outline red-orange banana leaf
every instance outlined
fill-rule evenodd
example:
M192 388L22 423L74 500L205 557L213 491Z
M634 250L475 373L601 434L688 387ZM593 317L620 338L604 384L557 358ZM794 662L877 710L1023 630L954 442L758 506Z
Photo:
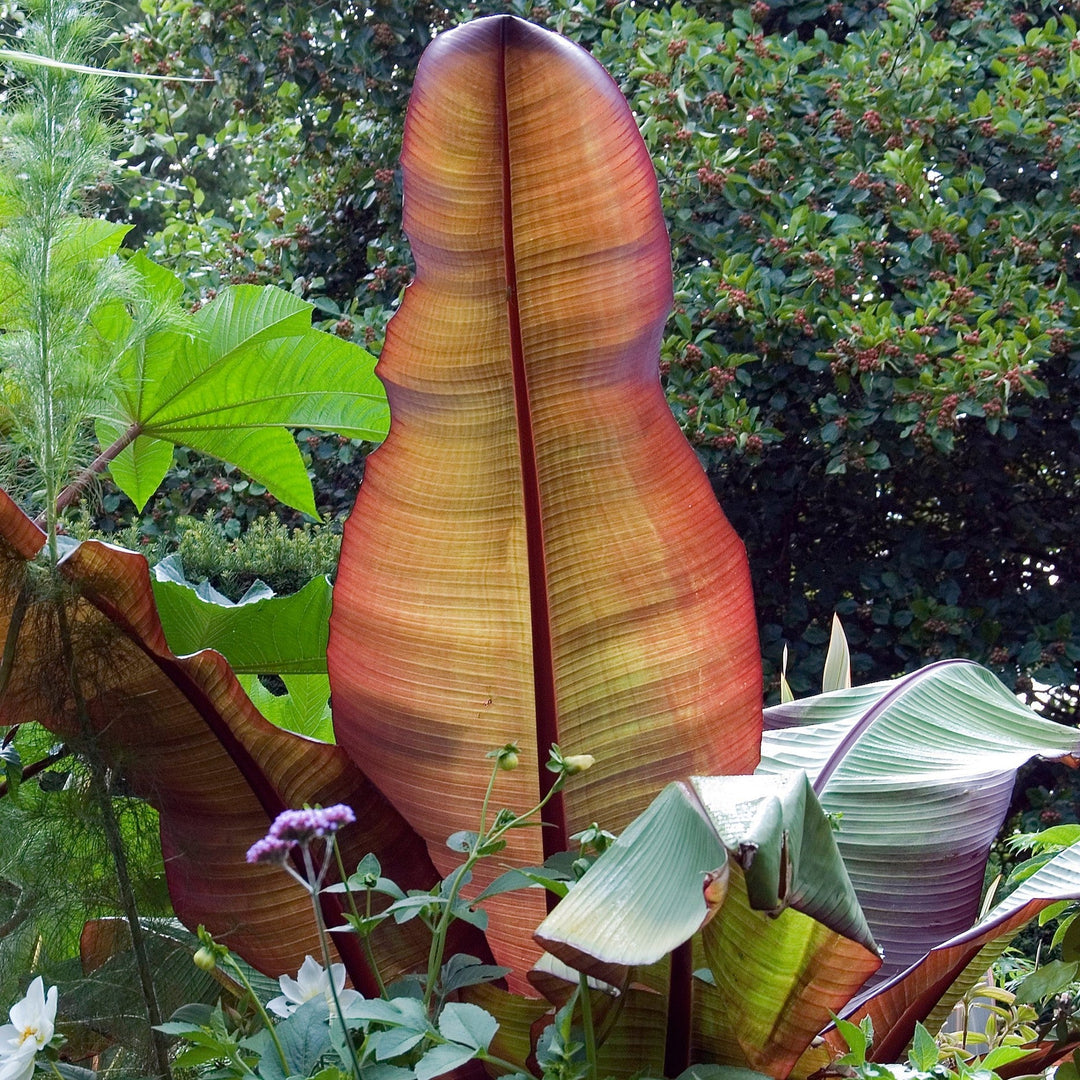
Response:
M750 773L758 762L761 684L756 633L745 551L719 509L701 467L670 415L658 378L659 342L672 299L669 247L652 165L618 87L589 55L563 38L507 16L482 19L438 37L422 59L414 86L402 151L406 227L418 266L377 367L391 405L391 434L371 459L344 541L331 622L329 662L337 738L420 834L443 873L457 860L443 845L451 832L477 827L487 776L484 751L515 740L524 766L500 779L494 800L520 811L536 802L553 778L543 770L549 744L597 758L544 812L548 828L515 833L506 861L536 863L594 820L620 830L671 780L693 774ZM543 915L543 900L532 893L492 899L489 937L498 958L522 972L539 953L530 936Z
M159 813L168 884L177 914L191 927L201 922L261 970L274 974L296 971L307 953L319 956L309 897L278 867L245 863L246 848L262 836L279 810L308 803L349 803L360 820L340 834L346 865L372 849L394 864L396 878L407 887L429 887L437 877L421 842L340 749L273 728L252 706L221 655L208 650L180 659L168 650L156 612L145 559L137 554L92 541L81 544L61 561L61 570L77 591L66 603L81 691L100 753ZM30 600L20 629L10 639L16 648L0 710L0 724L35 721L77 742L80 734L53 599ZM31 560L44 544L44 535L0 490L1 639L9 641L10 613L18 610ZM408 967L426 955L426 940L398 933L378 940L392 951L385 957L388 969ZM355 981L367 985L357 942L349 936L340 947Z

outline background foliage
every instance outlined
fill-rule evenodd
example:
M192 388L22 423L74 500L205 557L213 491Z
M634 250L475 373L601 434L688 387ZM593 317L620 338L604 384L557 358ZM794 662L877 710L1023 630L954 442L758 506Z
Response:
M1052 713L1074 718L1079 647L1076 533L1078 445L1077 225L1080 49L1073 5L967 0L932 2L659 6L521 1L511 7L582 42L610 69L635 109L656 164L672 235L678 299L661 361L669 399L750 551L771 693L775 695L782 645L790 646L789 679L797 694L812 689L821 669L830 616L839 610L851 641L856 680L884 678L938 655L964 655L988 664L1023 693L1045 684ZM211 88L167 84L132 93L124 118L126 171L117 188L101 193L112 215L136 222L153 255L184 273L196 304L230 281L276 282L313 300L336 332L377 348L409 268L408 247L400 232L397 145L412 71L432 30L505 6L483 2L458 11L425 4L309 5L144 0L123 31L119 63L154 72L213 75ZM265 497L183 455L148 520L152 532L179 512L211 510L230 536L267 508ZM346 514L365 447L315 435L302 441L327 516ZM104 525L127 519L116 496L106 499Z

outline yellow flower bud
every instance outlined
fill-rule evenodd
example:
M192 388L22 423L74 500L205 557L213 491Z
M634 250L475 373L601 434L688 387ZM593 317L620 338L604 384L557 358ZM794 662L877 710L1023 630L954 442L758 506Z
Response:
M592 767L595 762L594 756L589 754L576 754L563 757L563 765L565 774L571 776L583 772Z

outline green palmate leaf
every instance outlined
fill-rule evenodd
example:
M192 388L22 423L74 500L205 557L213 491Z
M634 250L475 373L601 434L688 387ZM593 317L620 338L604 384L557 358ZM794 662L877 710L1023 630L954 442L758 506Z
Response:
M287 674L324 674L326 670L326 649L333 587L325 576L316 577L297 593L279 597L259 581L240 601L234 603L206 584L197 585L187 581L178 558L170 556L155 566L153 585L155 600L169 647L178 655L186 655L209 647L226 657L234 671L242 673Z
M885 953L880 979L903 970L944 939L969 929L978 914L987 853L1007 810L1017 767L1036 754L1058 758L1074 751L1079 741L1076 732L1040 718L1012 695L990 672L966 661L944 661L896 681L835 692L767 709L761 769L772 774L804 769L827 812L842 815L837 841L868 921ZM927 918L926 897L949 897Z
M183 323L151 334L140 348L129 350L122 367L120 389L99 425L100 440L125 438L133 441L118 454L114 477L140 508L163 475L161 444L181 443L237 465L283 501L312 515L316 514L309 480L298 450L286 427L305 427L334 431L351 438L382 439L389 424L384 394L373 372L374 358L356 345L310 327L313 306L280 289L234 285ZM171 295L174 286L161 271L145 261L137 263L155 297Z
M264 685L257 676L240 674L238 680L256 707L274 726L326 743L334 743L334 737L331 710L329 706L330 684L326 674L304 675L286 675L282 677L286 694L275 694Z
M147 502L158 489L173 461L173 447L171 443L140 434L129 447L110 463L110 473L117 486L132 500L138 510L142 510ZM117 424L100 419L95 425L95 435L100 445L107 447L122 437L126 429Z
M612 845L537 930L537 938L555 957L616 984L625 966L652 964L704 927L704 952L724 1008L711 1013L694 1033L715 1061L784 1075L824 1025L881 962L835 846L832 829L802 773L785 777L709 777L671 785Z

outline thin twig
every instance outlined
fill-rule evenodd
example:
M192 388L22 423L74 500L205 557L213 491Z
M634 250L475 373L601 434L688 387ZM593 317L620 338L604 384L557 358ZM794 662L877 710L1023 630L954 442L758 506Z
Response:
M52 765L71 755L71 750L65 745L63 745L46 757L23 768L21 775L20 783L27 781L45 770ZM0 799L8 794L8 785L6 781L0 781Z

